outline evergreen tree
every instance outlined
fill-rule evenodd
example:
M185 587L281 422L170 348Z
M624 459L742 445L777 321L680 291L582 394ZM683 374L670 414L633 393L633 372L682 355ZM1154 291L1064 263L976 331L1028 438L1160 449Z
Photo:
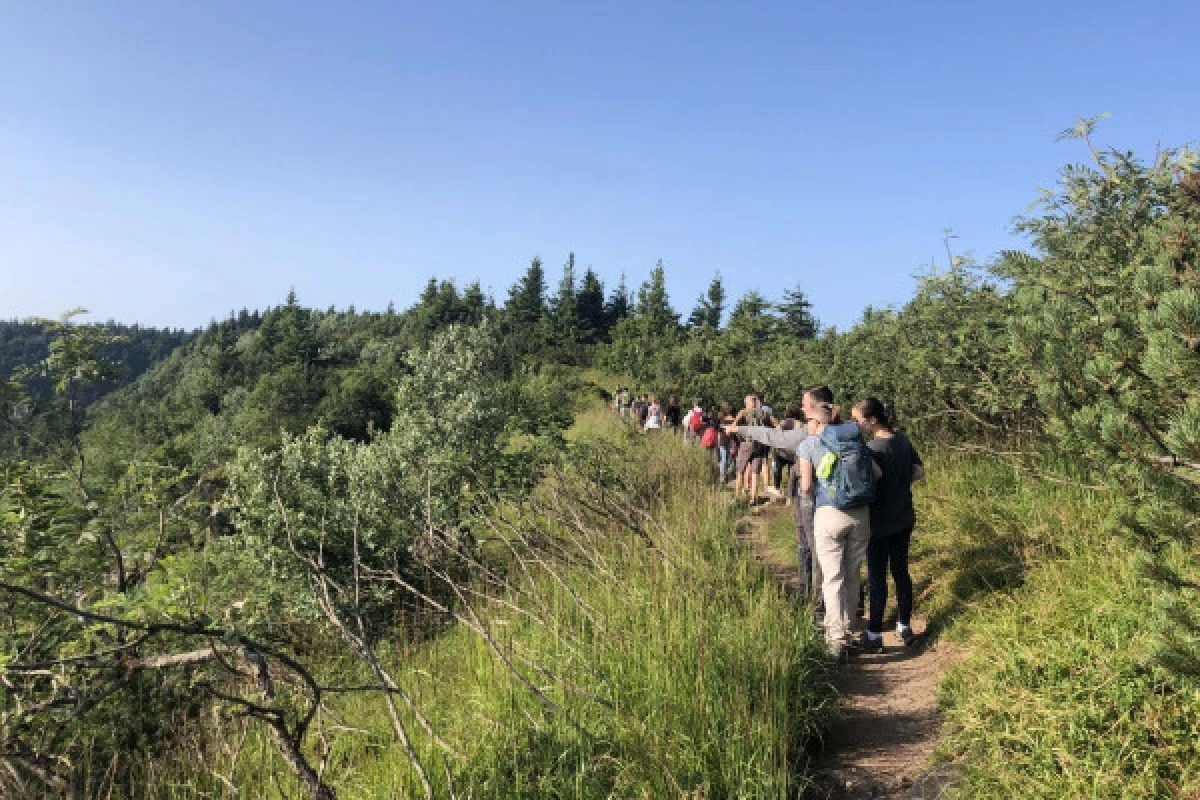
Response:
M720 274L717 273L710 284L706 293L699 298L696 306L688 320L688 327L699 330L718 330L724 312L725 292Z
M777 304L776 308L780 316L779 325L784 334L800 339L814 339L817 334L818 323L812 313L812 306L805 293L798 286L794 289L785 291L783 301Z
M728 330L736 338L757 342L764 342L773 339L778 332L779 321L773 314L771 305L758 291L750 290L739 300L730 315Z
M627 318L630 314L631 306L631 299L624 273L622 273L618 283L605 306L605 326L610 331L622 320Z
M585 344L594 344L607 337L609 326L605 308L604 287L594 270L589 267L584 273L576 299L581 339Z
M515 329L531 330L539 326L546 314L546 289L544 272L540 258L534 258L524 275L511 287L508 300L505 306L505 312L509 322Z
M461 301L464 312L464 321L473 326L479 326L487 316L489 311L488 300L484 294L479 282L474 280L463 291Z
M638 301L633 313L634 318L640 322L643 331L660 335L675 334L679 324L679 316L670 305L665 283L665 271L660 258L647 281L640 286L638 293Z
M563 274L556 293L549 306L548 314L550 322L551 343L558 351L560 358L569 363L577 362L580 336L575 270L575 254L571 252L563 268Z

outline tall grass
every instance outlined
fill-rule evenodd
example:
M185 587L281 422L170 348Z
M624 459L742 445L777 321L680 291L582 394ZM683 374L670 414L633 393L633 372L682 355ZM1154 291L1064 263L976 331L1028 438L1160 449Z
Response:
M977 458L935 457L929 461L929 479L917 492L920 520L914 542L914 560L923 609L934 625L967 644L967 658L950 671L941 688L949 724L942 753L966 766L961 794L966 797L1150 797L1195 796L1200 790L1200 694L1153 665L1149 619L1159 611L1156 590L1138 573L1136 554L1128 544L1105 530L1111 497L1077 487L1017 475L1007 466Z
M674 438L615 433L601 421L590 421L606 434L602 444L575 445L568 469L550 476L528 503L494 508L480 531L490 531L482 549L507 565L503 581L477 582L467 621L424 645L381 645L385 658L445 748L424 731L417 717L401 707L402 719L437 796L496 798L705 797L786 798L804 790L801 750L825 725L832 693L820 643L810 625L801 624L793 604L736 542L734 514L714 489L708 460ZM322 733L312 761L326 759L325 777L343 799L422 796L421 782L404 747L394 739L388 714L376 692L350 692L333 696L320 720ZM148 796L198 797L204 788L260 796L278 788L285 796L301 796L264 736L253 725L238 748L227 734L206 741L204 762L186 758L169 766ZM321 669L330 682L368 682L357 663L331 660Z

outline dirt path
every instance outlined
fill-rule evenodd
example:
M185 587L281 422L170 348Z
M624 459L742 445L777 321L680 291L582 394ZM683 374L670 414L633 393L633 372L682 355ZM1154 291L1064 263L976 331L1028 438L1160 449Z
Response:
M950 767L931 768L928 761L940 737L941 721L936 698L936 684L957 655L953 643L942 641L919 643L907 649L892 631L885 633L885 650L878 654L857 654L837 670L836 683L841 693L840 712L819 754L815 755L809 767L816 780L816 798L938 798L955 783L955 771ZM761 508L745 519L746 539L760 559L767 563L779 581L792 590L798 586L797 568L779 562L767 545L767 521L782 510L777 506ZM918 633L924 630L924 620L918 617L912 623Z

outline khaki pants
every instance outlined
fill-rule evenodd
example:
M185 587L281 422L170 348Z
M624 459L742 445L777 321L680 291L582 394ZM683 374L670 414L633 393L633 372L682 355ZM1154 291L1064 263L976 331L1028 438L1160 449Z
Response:
M814 540L816 555L822 574L822 590L825 601L825 618L826 640L831 643L844 641L852 632L856 616L860 583L860 570L870 538L869 508L840 510L830 506L821 506L816 509L814 523Z

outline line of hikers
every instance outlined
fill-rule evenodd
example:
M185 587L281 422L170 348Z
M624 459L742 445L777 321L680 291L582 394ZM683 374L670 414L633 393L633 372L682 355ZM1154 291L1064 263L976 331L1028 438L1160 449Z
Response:
M653 396L632 396L627 388L617 387L614 409L648 432L666 429L681 432L685 440L712 451L723 486L728 482L732 465L735 502L746 496L752 506L758 504L760 476L768 494L781 495L783 471L788 470L786 501L792 504L798 543L801 596L812 600L823 625L828 649L835 658L851 647L877 653L883 646L883 618L888 595L887 576L891 572L897 599L897 635L906 646L916 641L911 625L913 590L908 565L911 536L916 520L910 485L924 477L923 463L911 441L898 427L891 407L870 396L854 405L851 421L844 421L828 385L806 388L799 406L789 405L780 421L757 393L746 394L743 408L735 414L729 402L707 411L697 400L685 414L673 395L662 407ZM858 638L853 637L860 601L860 569L866 560L870 602L866 628Z

